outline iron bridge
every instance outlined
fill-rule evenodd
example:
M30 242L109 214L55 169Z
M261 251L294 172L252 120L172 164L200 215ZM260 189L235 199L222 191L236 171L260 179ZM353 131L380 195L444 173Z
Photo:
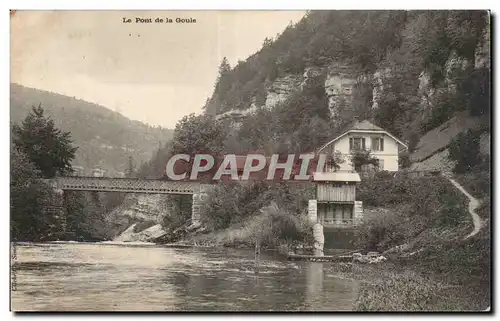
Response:
M71 190L78 191L114 192L135 193L166 194L193 194L198 193L200 186L198 182L178 181L172 181L153 179L121 178L97 177L64 176L46 180L53 188L65 191Z

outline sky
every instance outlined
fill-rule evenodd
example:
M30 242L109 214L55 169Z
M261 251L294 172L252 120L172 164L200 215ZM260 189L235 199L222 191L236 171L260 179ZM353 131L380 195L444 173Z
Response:
M296 22L303 17L305 11L101 11L17 11L11 18L11 81L29 87L58 93L96 103L119 112L128 118L173 129L177 121L190 113L200 114L205 101L212 94L220 62L225 55L232 66L259 50L265 37L274 37L283 31L290 21ZM175 23L176 18L196 19L196 23ZM136 18L151 18L154 23L136 23ZM155 23L155 18L172 19L173 23ZM132 19L132 23L124 23L128 19Z

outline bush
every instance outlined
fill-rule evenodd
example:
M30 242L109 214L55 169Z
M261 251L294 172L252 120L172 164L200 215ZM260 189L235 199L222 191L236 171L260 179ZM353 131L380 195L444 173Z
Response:
M399 166L401 169L405 169L410 167L411 166L410 153L406 151L401 153L398 162L399 162Z
M261 237L261 245L275 248L283 241L287 244L291 244L297 242L304 242L311 245L313 241L312 226L307 220L307 216L305 215L295 216L288 212L281 209L274 203L262 209L262 212L264 219L259 229L258 225L254 235Z
M453 171L456 173L461 173L470 172L472 168L482 163L484 161L481 159L480 148L480 138L483 131L481 130L468 130L465 134L461 133L450 143L449 148L449 159L457 163L456 164Z
M384 209L366 209L365 211L371 214L366 217L358 230L358 236L356 242L356 247L361 248L367 251L378 251L382 252L388 250L393 247L407 243L412 240L430 226L432 222L430 219L424 216L411 216L411 205L402 205Z
M397 210L391 210L387 211L378 211L371 216L364 220L358 231L358 237L356 240L356 248L362 248L369 251L380 251L386 249L388 243L397 245L404 240L404 236L402 232L402 225L404 220L403 216L397 214Z
M352 166L357 170L357 171L361 169L363 165L372 165L376 167L380 166L379 165L379 160L372 155L370 151L366 150L359 150L361 151L356 151L352 154L351 159Z
M296 186L280 183L252 182L242 183L230 182L215 185L209 193L207 201L203 204L202 211L202 221L209 230L216 230L226 228L233 224L240 223L249 217L258 214L263 207L268 205L274 200L278 206L291 215L297 216L307 208L307 204L312 192L311 186L306 185Z
M355 310L360 311L423 311L442 299L435 296L438 286L428 280L424 279L414 272L409 272L401 274L393 273L383 279L363 288L355 304Z
M161 216L160 223L165 231L169 231L171 232L184 225L191 219L192 215L192 198L188 195L169 195L161 200L161 207L165 213Z
M258 240L260 247L279 249L280 251L287 252L296 244L301 244L312 245L313 240L312 227L305 214L298 215L294 215L280 208L274 202L271 205L262 207L258 214L249 217L236 224L231 225L226 229L214 231L207 234L195 236L194 240L198 243L214 246L240 247L253 248Z
M426 177L414 178L401 174L393 178L385 173L381 173L360 183L358 191L358 198L363 201L367 214L370 210L369 206L386 208L385 212L380 210L372 215L365 215L364 223L360 228L359 233L358 246L368 248L386 250L393 246L400 245L408 242L425 230L431 228L442 228L455 227L468 218L467 207L467 201L464 196L443 177Z
M483 310L489 306L489 293L477 292L482 290L466 285L451 285L447 282L443 282L434 276L426 276L419 272L407 269L403 271L390 264L386 263L385 266L379 266L367 275L363 275L363 279L361 282L361 290L355 304L355 310L360 311L470 311ZM365 282L367 278L372 282Z
M489 196L491 187L491 174L490 170L485 170L477 171L473 168L472 171L467 173L461 174L457 174L455 177L458 182L463 185L465 189L475 197L481 199Z
M476 210L477 214L483 219L490 219L491 213L491 204L490 195L482 200L480 205Z
M278 183L255 182L239 183L232 182L215 185L209 192L208 197L202 207L202 223L206 226L208 231L216 231L231 228L241 228L243 235L233 238L246 241L261 234L263 243L267 246L276 247L279 242L291 242L308 239L308 232L306 226L307 220L305 214L308 201L311 197L311 186L305 185L293 185ZM234 241L223 241L232 243Z

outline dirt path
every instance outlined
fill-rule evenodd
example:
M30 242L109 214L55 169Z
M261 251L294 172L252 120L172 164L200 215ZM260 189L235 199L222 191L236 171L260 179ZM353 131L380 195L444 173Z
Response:
M473 231L468 235L464 238L467 239L477 234L481 228L482 224L482 222L479 216L475 211L478 206L479 206L480 202L474 197L470 194L457 182L453 179L449 173L444 173L446 174L443 174L453 185L465 195L469 200L468 210L472 218L473 223L474 227Z

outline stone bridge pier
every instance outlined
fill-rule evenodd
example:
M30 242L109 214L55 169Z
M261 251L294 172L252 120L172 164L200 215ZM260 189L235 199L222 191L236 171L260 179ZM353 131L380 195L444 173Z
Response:
M202 216L201 210L203 203L207 198L208 196L208 192L210 188L210 185L204 184L200 184L199 186L195 188L193 195L192 204L192 215L191 220L193 225L200 225L201 223L201 214Z

